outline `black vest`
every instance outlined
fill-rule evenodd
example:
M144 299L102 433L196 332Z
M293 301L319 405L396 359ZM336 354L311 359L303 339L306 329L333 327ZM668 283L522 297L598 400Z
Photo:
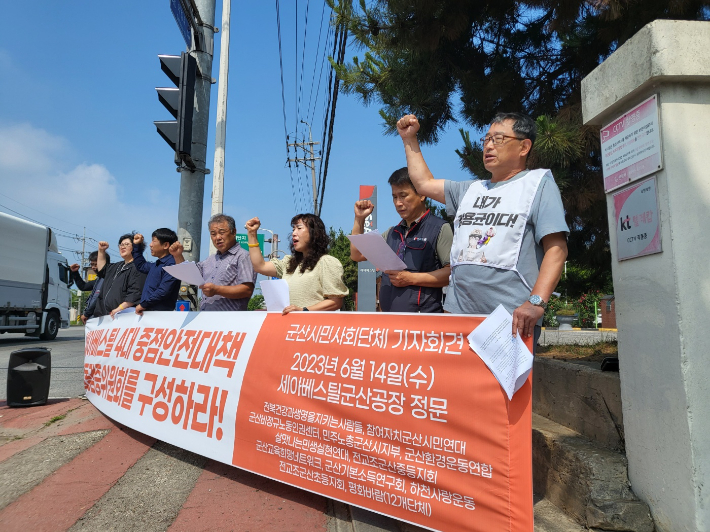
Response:
M436 242L442 226L447 222L431 214L428 210L419 221L414 223L408 234L404 219L399 225L392 227L388 233L386 241L395 254L401 246L405 246L403 260L407 266L407 270L413 272L429 272L441 269L442 265L436 253ZM386 312L423 312L430 313L443 312L442 301L442 288L413 286L401 287L396 287L392 285L387 275L383 273L379 294L380 308Z

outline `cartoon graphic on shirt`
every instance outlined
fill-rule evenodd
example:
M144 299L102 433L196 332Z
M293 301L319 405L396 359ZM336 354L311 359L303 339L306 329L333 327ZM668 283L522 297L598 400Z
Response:
M486 263L487 261L483 252L478 250L481 246L480 242L485 242L484 245L492 238L484 235L481 229L473 229L469 236L468 247L459 253L458 262L477 262Z
M480 238L479 239L477 243L476 248L479 249L484 246L488 244L492 238L496 235L496 231L494 227L490 227L484 236ZM479 233L480 235L480 230Z

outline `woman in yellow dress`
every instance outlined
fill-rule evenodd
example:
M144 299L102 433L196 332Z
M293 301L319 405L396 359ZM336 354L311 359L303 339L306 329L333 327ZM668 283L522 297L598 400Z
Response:
M262 275L284 279L289 284L290 304L283 310L283 314L295 311L336 311L341 309L344 298L349 292L343 281L343 267L338 259L328 254L330 239L323 223L319 217L309 213L297 214L291 221L292 229L290 247L291 255L287 255L282 259L274 258L269 261L265 261L259 248L257 237L257 231L261 224L257 216L249 220L244 224L248 234L249 252L254 270Z

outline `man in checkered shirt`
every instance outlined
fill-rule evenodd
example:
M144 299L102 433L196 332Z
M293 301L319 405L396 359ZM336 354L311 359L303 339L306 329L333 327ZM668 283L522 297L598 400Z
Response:
M235 221L232 217L220 213L211 217L208 223L211 240L218 252L196 264L206 282L198 288L202 290L203 298L200 304L200 310L207 311L241 311L246 310L254 289L256 278L248 253L236 242L236 228ZM178 240L170 248L170 253L175 257L176 265L184 261L182 244Z

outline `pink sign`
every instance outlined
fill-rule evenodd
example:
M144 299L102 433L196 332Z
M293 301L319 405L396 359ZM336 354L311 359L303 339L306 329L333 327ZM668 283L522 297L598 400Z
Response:
M609 192L626 184L642 178L662 168L658 113L657 96L654 95L608 125L603 128L600 133L601 141L602 163L605 191Z

